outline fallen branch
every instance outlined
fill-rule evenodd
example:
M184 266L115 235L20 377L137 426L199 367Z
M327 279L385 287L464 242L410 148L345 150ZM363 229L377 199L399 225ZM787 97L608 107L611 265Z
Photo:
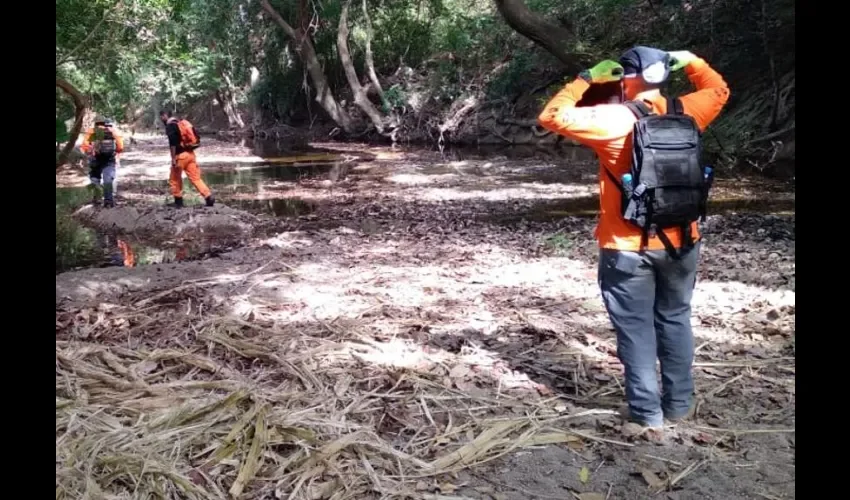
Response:
M746 145L750 145L768 141L784 135L791 132L795 131L795 124L786 128L751 140L746 143Z

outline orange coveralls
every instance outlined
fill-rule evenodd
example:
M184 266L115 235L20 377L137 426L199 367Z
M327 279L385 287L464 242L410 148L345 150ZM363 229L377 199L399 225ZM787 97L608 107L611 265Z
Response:
M176 118L170 118L166 125L166 133L168 137L170 147L176 147L176 166L172 165L170 173L169 184L172 195L176 198L182 198L183 190L182 175L184 171L189 180L203 198L210 197L211 191L201 178L200 170L197 164L195 152L184 150L180 145L180 134Z
M539 124L546 129L573 139L593 149L600 161L600 215L595 234L601 248L636 252L640 251L641 230L630 224L620 215L620 191L603 172L606 167L617 179L629 171L631 160L631 133L637 117L623 104L606 104L579 108L575 106L589 87L589 83L579 78L568 84L552 98L538 117ZM700 130L704 131L718 115L729 98L729 90L725 80L700 57L685 66L685 73L697 90L681 97L684 113L694 118ZM653 113L666 113L667 99L660 95L657 99L645 102ZM674 247L681 248L680 230L674 228L664 230ZM647 250L661 250L665 247L657 235L647 240ZM700 237L695 221L690 231L696 240Z

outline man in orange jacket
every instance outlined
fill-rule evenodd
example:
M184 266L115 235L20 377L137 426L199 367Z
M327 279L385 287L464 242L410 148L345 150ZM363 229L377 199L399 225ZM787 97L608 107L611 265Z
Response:
M93 204L99 204L101 196L101 184L102 188L103 205L106 209L114 206L114 197L117 191L117 171L118 155L123 152L123 139L113 126L112 121L102 117L96 117L94 127L87 130L83 137L83 141L80 147L81 151L88 156L89 161L91 188L93 192Z
M648 234L625 219L621 207L621 187L611 179L619 179L631 171L634 127L638 118L624 101L641 101L652 114L667 113L667 100L659 91L671 72L682 69L697 90L680 98L681 111L692 118L701 133L716 118L729 98L729 89L723 78L702 59L687 51L667 52L647 47L636 47L623 53L619 61L604 61L581 73L547 104L538 119L541 126L592 148L600 160L600 215L595 234L600 247L598 278L604 303L617 334L618 356L624 365L626 394L630 419L649 428L660 428L665 420L678 421L691 412L694 386L692 371L694 344L690 322L692 293L695 285L700 239L696 222L684 229L658 229L656 234ZM591 85L620 82L620 103L575 107ZM662 385L659 392L655 360L660 360ZM666 250L665 239L679 251L677 257ZM687 233L692 237L682 242Z
M168 139L171 158L171 168L169 184L174 200L174 207L183 207L183 188L182 175L184 171L189 180L205 200L207 206L214 206L215 200L210 190L201 177L194 150L186 146L181 139L181 134L178 124L179 120L169 111L160 111L160 118L164 125Z

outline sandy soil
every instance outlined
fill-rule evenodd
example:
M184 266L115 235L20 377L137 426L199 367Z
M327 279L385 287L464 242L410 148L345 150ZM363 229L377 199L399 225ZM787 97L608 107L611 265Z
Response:
M282 333L295 324L329 329L371 347L357 359L380 371L404 370L438 381L449 389L493 401L509 396L521 404L502 409L506 414L532 416L545 409L565 417L559 425L582 437L563 443L528 447L455 473L417 482L416 493L422 498L519 499L542 498L624 499L657 498L655 491L663 489L669 499L795 498L795 223L793 190L761 181L730 179L718 182L716 212L704 225L705 242L694 303L698 405L695 419L670 429L661 444L636 436L617 414L623 403L621 370L613 334L603 310L596 283L596 247L592 239L595 181L594 158L581 150L550 159L444 158L437 153L376 148L344 152L345 173L334 180L320 176L285 182L272 180L248 193L218 185L220 207L188 209L180 213L149 200L163 198L165 191L138 183L167 176L154 143L143 143L122 160L123 198L117 210L85 210L79 215L94 226L128 232L191 237L210 233L242 240L241 248L207 260L127 268L88 269L56 275L57 340L126 344L123 327L138 333L139 317L120 328L90 312L109 303L118 308L143 307L183 318L185 328L211 314L236 317ZM316 205L311 214L280 219L227 206L244 195L259 198L296 197ZM251 156L239 147L216 142L214 155L234 165ZM145 329L133 342L169 345L169 335ZM375 430L389 441L401 435L397 426ZM475 411L460 409L454 419L481 418ZM274 227L255 234L253 226Z

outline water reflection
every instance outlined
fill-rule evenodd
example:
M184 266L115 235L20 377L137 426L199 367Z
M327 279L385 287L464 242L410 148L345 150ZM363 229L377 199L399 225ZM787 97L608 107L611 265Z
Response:
M308 165L279 165L227 171L209 171L204 173L204 179L208 184L227 185L239 184L246 185L256 185L265 181L281 181L296 182L306 179L322 179L339 180L347 174L347 168L339 162L315 162Z
M293 217L312 213L316 208L315 204L307 202L299 198L272 198L270 199L250 199L232 200L228 202L230 206L255 213L260 212L265 213L279 217Z
M106 234L101 234L97 236L99 243L99 251L104 266L117 266L130 267L177 262L198 258L211 253L213 248L210 244L206 249L201 243L190 243L159 247L146 244L140 241L134 241L126 237L117 237Z

